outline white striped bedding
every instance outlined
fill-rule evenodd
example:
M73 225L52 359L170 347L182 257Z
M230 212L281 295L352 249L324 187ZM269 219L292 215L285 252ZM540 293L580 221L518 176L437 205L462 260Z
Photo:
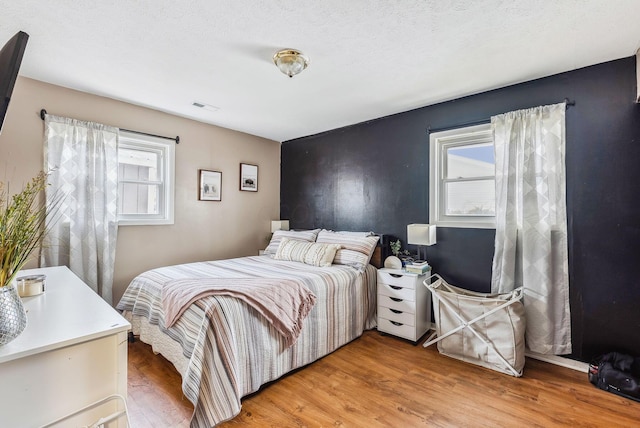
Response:
M256 256L210 262L203 262L160 268L143 273L132 281L117 308L146 321L179 343L188 362L181 372L183 377L182 390L195 407L190 427L210 427L236 416L240 411L242 397L258 390L260 386L296 368L309 364L361 335L364 330L376 327L376 270L370 264L362 274L348 266L316 267L297 262L275 260L268 256ZM193 304L171 328L165 329L161 301L161 287L164 282L193 277L240 278L255 277L300 279L316 296L316 304L305 320L302 331L294 345L287 348L284 338L256 311L240 300L227 296L211 296ZM208 308L212 316L208 320L204 315Z

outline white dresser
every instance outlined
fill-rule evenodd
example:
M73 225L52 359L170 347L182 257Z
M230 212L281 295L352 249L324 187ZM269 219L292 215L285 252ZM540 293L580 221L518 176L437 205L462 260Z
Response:
M127 335L130 325L122 316L103 300L66 267L23 270L18 276L46 274L46 289L44 295L22 298L27 314L27 327L19 337L0 348L0 427L40 427L113 394L119 394L126 397L127 383ZM105 415L115 411L119 401L111 401L106 404L60 424L65 427L87 425Z
M378 331L387 333L416 342L431 328L431 296L429 291L422 282L432 274L430 270L422 275L405 272L404 270L383 268L378 270L377 280L378 300L377 309Z

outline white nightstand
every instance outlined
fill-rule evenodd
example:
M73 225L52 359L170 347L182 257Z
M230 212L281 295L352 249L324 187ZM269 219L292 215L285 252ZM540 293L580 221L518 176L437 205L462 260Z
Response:
M429 291L422 282L431 275L431 269L422 275L405 272L404 270L383 268L378 270L377 278L378 302L377 307L378 331L387 333L416 342L431 328L431 296Z

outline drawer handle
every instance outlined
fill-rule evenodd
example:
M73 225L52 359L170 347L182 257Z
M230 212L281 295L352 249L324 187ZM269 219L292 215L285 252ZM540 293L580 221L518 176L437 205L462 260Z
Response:
M404 312L399 310L390 309L390 311L396 314L401 314Z
M394 298L395 297L390 297L391 300L397 302L402 302L403 300L404 299Z
M397 326L401 326L404 324L402 323L397 322L393 321L390 321L393 325Z
M388 286L391 288L395 290L400 290L404 287L394 286Z
M398 274L390 273L389 275L395 278L400 278L404 275L401 274Z

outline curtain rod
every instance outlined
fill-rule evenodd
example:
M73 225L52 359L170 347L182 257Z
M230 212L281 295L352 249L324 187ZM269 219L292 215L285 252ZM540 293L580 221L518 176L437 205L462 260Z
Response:
M427 133L437 132L459 128L483 124L490 123L491 119L486 117L485 119L481 119L453 125L436 128L427 127ZM566 110L571 106L575 106L575 101L570 101L567 97L562 101L566 103Z
M177 145L178 144L180 143L180 138L179 136L173 137L168 137L160 135L148 133L140 131L131 130L123 128L118 128L121 130L127 132L154 137L159 138L171 140L175 141ZM47 112L45 109L41 109L40 112L40 117L43 121Z

